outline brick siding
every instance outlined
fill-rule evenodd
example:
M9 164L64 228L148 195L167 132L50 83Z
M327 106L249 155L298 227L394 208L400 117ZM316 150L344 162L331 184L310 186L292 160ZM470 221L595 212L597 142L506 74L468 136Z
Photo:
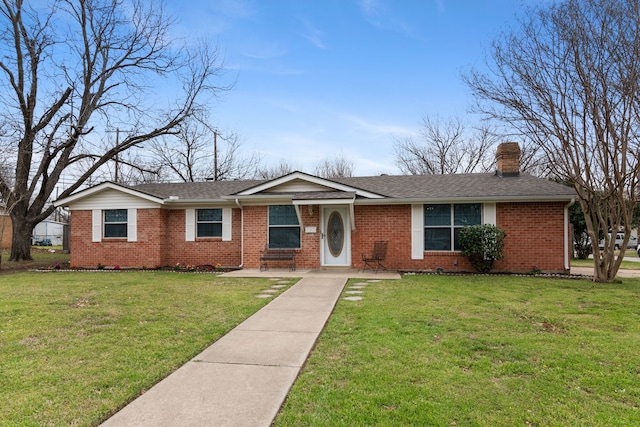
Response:
M138 267L156 267L161 265L161 255L164 248L161 230L166 222L167 213L157 209L139 209L137 213L137 242L129 242L125 239L105 239L101 242L92 242L92 214L91 210L71 211L70 256L70 267L97 267L99 264L105 266Z
M101 242L91 242L91 211L71 211L71 267L94 267L98 265L129 267L156 267L176 264L238 266L244 261L244 268L258 268L260 253L267 241L267 206L248 206L243 209L233 208L232 241L224 242L219 238L209 239L197 239L193 242L185 241L185 210L139 209L137 218L138 242L128 242L124 239L108 239ZM505 258L494 265L495 271L527 272L535 267L545 271L564 272L563 203L498 203L496 207L497 225L506 231ZM423 260L411 260L411 205L406 205L354 206L356 228L351 234L351 268L363 268L362 255L370 253L376 240L388 240L387 258L384 263L389 269L416 270L434 270L439 267L447 271L474 271L466 257L457 252L425 252ZM320 239L319 206L300 208L304 226L301 231L301 248L297 251L296 264L298 268L320 268ZM242 257L241 230L242 215L244 215L244 257ZM305 232L305 227L315 227L315 232Z
M95 267L99 264L106 266L135 267L152 267L172 266L178 263L185 265L219 265L227 267L234 267L240 265L240 209L233 209L232 240L224 243L221 238L197 239L191 243L185 240L185 210L137 209L137 242L128 242L124 239L105 239L101 242L92 242L92 212L87 210L71 211L70 261L71 267Z
M259 263L260 253L264 248L267 242L268 226L268 206L250 206L244 208L245 237L244 260L244 266L247 268L259 268ZM317 268L320 266L319 211L318 206L314 206L310 209L305 206L300 208L303 224L301 231L301 248L296 251L296 266L300 268ZM304 229L309 227L315 227L316 233L306 233ZM286 266L287 262L283 260L282 265Z

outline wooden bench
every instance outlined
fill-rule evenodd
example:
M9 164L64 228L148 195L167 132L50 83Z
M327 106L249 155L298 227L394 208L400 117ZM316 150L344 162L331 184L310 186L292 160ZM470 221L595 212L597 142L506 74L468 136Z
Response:
M295 257L296 251L292 249L268 248L270 247L266 246L262 252L261 250L260 263L260 271L264 271L268 269L268 261L280 262L281 261L287 261L289 262L288 266L290 271L294 271L296 268L295 261Z
M362 260L365 264L363 270L369 268L373 270L377 273L378 269L387 270L387 269L382 263L386 257L388 242L386 241L375 241L374 243L373 250L370 256L366 254L362 254Z

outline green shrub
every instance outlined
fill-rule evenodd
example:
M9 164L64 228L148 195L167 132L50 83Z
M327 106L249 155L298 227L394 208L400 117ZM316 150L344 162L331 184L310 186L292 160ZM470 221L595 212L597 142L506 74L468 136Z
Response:
M507 234L501 229L493 225L486 224L484 225L477 225L465 227L461 229L459 234L461 250L464 255L468 257L473 267L478 271L482 273L487 273L491 271L494 261L503 258L504 239Z

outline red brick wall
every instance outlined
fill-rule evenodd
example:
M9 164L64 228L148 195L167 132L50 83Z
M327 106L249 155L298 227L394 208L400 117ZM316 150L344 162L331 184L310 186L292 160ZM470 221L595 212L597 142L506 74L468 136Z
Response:
M434 270L440 267L447 271L468 271L473 269L465 257L456 252L426 252L423 260L411 260L411 205L393 205L389 206L355 206L356 229L352 234L352 264L354 268L361 268L365 265L362 260L362 253L371 254L375 240L388 240L387 257L383 263L388 269L417 270Z
M244 208L245 237L244 260L244 266L247 268L259 268L259 263L260 253L264 248L267 242L268 224L268 206L249 206ZM299 268L318 268L320 265L320 253L319 232L320 228L319 219L319 211L318 206L312 206L311 211L308 207L304 206L300 208L303 224L301 231L301 247L296 253L296 266ZM305 233L305 227L316 227L316 233ZM282 266L288 265L283 261Z
M168 210L168 220L164 240L165 247L163 260L163 265L174 265L178 263L185 265L218 265L226 267L238 267L241 262L240 250L241 244L241 209L232 209L232 241L224 241L220 238L197 238L193 241L185 241L185 209Z
M389 269L397 269L409 262L411 257L411 211L409 205L392 205L388 206L354 206L355 228L351 235L352 249L352 267L361 269L364 265L362 258L363 253L370 255L376 240L388 240L387 256L383 264Z
M232 242L223 242L221 238L196 239L193 243L185 241L185 209L170 210L152 209L137 209L137 242L128 242L124 239L105 239L101 242L92 242L92 212L87 210L81 211L71 211L71 267L96 267L99 263L105 266L136 267L160 267L179 263L185 265L219 264L226 267L232 267L240 265L240 236L241 232L240 209L233 209Z
M109 240L91 243L91 211L71 211L71 266L94 267L98 265L129 267L152 267L179 264L237 266L244 260L244 268L258 268L260 253L267 241L267 206L249 206L244 208L244 257L241 256L241 209L233 209L232 241L224 242L220 239L198 239L194 242L185 242L185 210L138 209L138 243L124 240ZM527 272L536 267L544 271L564 272L563 203L498 203L496 209L497 225L506 231L504 259L494 265L494 271ZM384 264L391 269L414 270L434 270L440 267L447 271L474 271L466 257L457 252L425 252L423 260L411 260L411 205L381 206L354 206L356 228L351 235L352 268L363 268L362 254L371 252L375 240L389 240L388 253ZM297 251L296 264L299 268L316 268L320 267L319 207L314 205L310 211L306 206L301 208L304 226L301 232L302 247ZM316 227L316 233L305 233L304 227Z
M534 267L550 272L564 272L564 241L563 237L564 203L498 203L496 217L497 225L508 233L505 241L504 258L494 264L494 271L529 272ZM352 234L352 266L360 269L363 265L361 258L362 252L370 252L373 248L373 242L377 240L388 240L389 244L385 266L391 269L416 270L434 270L440 267L447 271L474 271L467 258L458 252L424 252L424 260L411 260L411 208L409 204L396 206L355 206L356 229Z
M156 267L161 265L161 255L164 248L162 240L157 238L166 227L167 212L157 209L138 209L137 214L137 242L129 242L125 239L106 239L101 242L92 242L92 214L91 210L71 211L70 260L71 267L97 267L99 263L104 266L137 267Z
M497 205L497 225L503 229L507 234L504 251L504 259L495 263L495 268L500 270L520 272L530 272L535 266L543 271L558 272L564 271L564 203L502 203Z

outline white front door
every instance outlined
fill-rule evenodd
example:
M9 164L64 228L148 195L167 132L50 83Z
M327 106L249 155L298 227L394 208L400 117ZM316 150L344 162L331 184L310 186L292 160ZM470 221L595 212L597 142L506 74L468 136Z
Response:
M321 246L321 265L326 266L351 266L350 237L350 227L349 210L348 206L324 206L322 210Z

